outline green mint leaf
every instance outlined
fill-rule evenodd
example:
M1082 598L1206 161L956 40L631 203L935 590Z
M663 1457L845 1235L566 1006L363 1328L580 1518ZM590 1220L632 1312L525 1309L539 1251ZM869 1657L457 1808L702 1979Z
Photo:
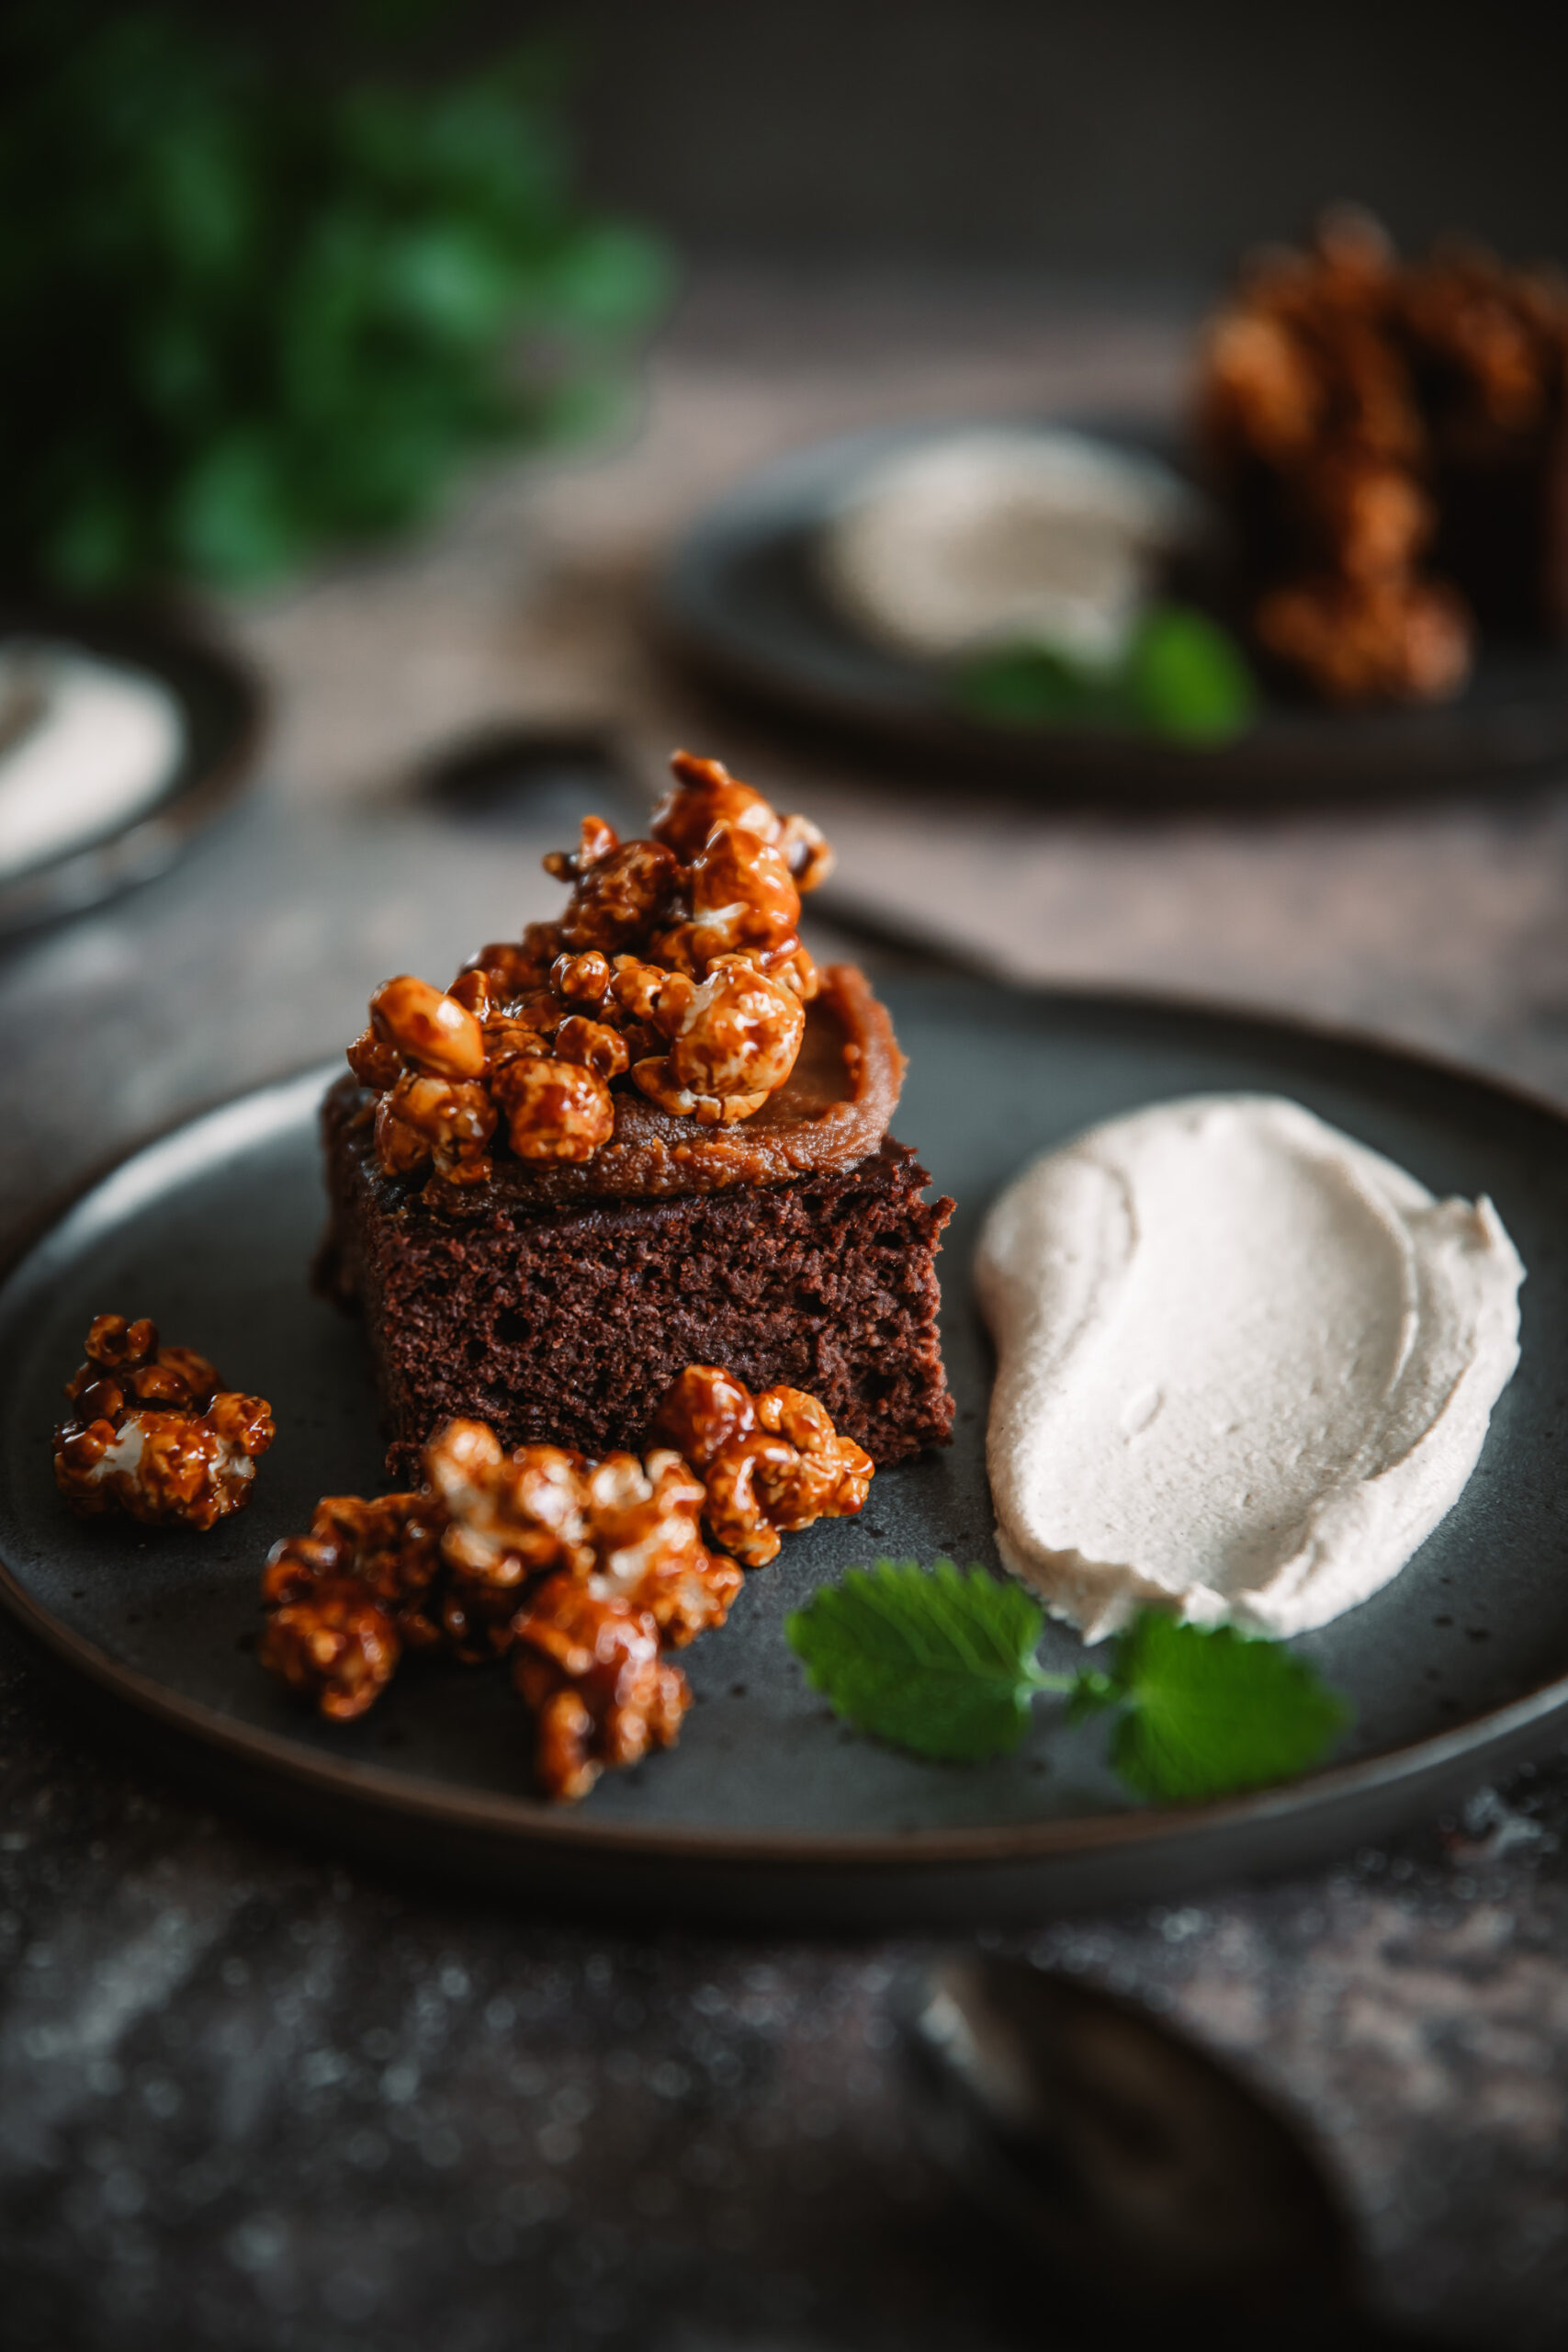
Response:
M1117 674L1089 667L1057 648L1040 642L1021 642L987 650L966 660L955 673L956 698L971 714L993 724L1016 727L1074 726L1105 723L1121 716Z
M879 1561L872 1570L850 1569L839 1585L824 1587L786 1621L786 1634L814 1688L857 1727L940 1761L973 1762L1016 1748L1028 1722L1032 1691L1043 1685L1032 1660L1043 1625L1041 1611L1019 1584L999 1582L977 1566L964 1573L943 1559L929 1573L915 1563Z
M989 724L1010 727L1103 727L1157 734L1178 741L1213 745L1242 732L1254 718L1259 697L1245 659L1228 631L1203 614L1185 605L1161 601L1144 612L1122 655L1110 665L1089 663L1053 642L1031 639L986 649L964 660L953 673L953 688L959 706Z
M1162 733L1194 742L1221 742L1244 729L1255 714L1258 695L1251 674L1230 633L1199 611L1175 603L1153 606L1142 620L1128 654L1126 685L1130 703L1146 725Z
M1348 1704L1322 1682L1311 1667L1279 1643L1247 1637L1228 1628L1201 1629L1153 1611L1143 1612L1115 1643L1111 1680L1123 1712L1112 1733L1110 1759L1122 1778L1141 1795L1168 1802L1194 1800L1286 1780L1318 1760L1350 1718ZM1089 1704L1105 1704L1107 1695L1097 1688ZM1100 1686L1105 1677L1080 1677L1079 1689L1089 1680Z

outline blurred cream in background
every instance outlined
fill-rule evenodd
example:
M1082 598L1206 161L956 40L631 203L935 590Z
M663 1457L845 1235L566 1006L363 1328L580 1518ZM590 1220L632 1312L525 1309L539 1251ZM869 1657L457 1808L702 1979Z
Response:
M818 555L825 587L844 617L870 639L913 658L940 661L975 647L1020 639L1046 643L1086 663L1111 664L1122 655L1161 560L1199 527L1198 501L1171 470L1155 459L1112 447L1075 432L998 428L942 434L875 465L826 528Z
M162 797L177 775L186 748L186 726L175 696L154 677L68 645L20 636L0 641L0 879L18 876L121 829Z

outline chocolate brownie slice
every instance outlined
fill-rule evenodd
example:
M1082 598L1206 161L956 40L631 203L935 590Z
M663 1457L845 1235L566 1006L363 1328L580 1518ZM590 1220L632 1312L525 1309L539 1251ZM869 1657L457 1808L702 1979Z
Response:
M953 1203L921 1199L929 1180L909 1148L888 1139L852 1166L818 1168L792 1180L649 1198L542 1200L523 1170L498 1170L498 1181L463 1194L383 1171L375 1151L366 1091L347 1077L330 1091L322 1114L333 1218L317 1272L321 1287L363 1313L389 1437L388 1470L395 1478L413 1476L419 1446L446 1417L487 1420L506 1445L547 1439L595 1454L644 1442L658 1398L689 1362L722 1363L755 1389L786 1382L817 1395L838 1427L886 1466L948 1438L953 1413L940 1355L935 1256Z

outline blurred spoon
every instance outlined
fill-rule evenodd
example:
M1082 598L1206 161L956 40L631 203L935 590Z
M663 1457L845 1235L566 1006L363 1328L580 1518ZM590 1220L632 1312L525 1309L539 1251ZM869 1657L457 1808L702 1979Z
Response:
M580 819L590 812L601 815L626 835L642 829L652 806L610 740L591 730L502 722L480 729L443 747L421 766L418 791L426 803L454 821L498 833L536 831L546 825L560 829L562 846L570 846Z
M1276 2343L1317 2343L1332 2331L1337 2346L1415 2348L1416 2339L1382 2325L1360 2305L1355 2234L1344 2207L1314 2153L1278 2111L1201 2049L1144 2011L1081 1984L1016 1963L967 1954L937 1963L900 1997L897 2021L924 2087L932 2150L965 2189L1009 2223L1084 2308L1128 2324L1176 2319L1202 2326L1211 2346L1264 2324Z

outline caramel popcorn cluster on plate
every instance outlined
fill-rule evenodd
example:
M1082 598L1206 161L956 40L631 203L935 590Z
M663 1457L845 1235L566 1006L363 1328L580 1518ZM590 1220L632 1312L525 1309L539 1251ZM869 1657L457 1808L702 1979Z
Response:
M648 1453L614 1453L596 1462L552 1444L525 1445L507 1453L484 1423L451 1420L424 1447L424 1484L416 1491L370 1499L331 1496L319 1502L309 1533L276 1544L264 1573L264 1662L334 1721L351 1721L373 1704L406 1652L443 1653L468 1664L503 1657L536 1722L536 1773L546 1794L568 1802L584 1796L604 1769L627 1765L676 1738L691 1691L667 1654L723 1622L742 1583L742 1569L774 1558L783 1533L861 1509L874 1471L869 1455L837 1432L817 1398L785 1386L754 1395L723 1369L690 1365L664 1396Z
M65 1385L74 1412L55 1431L54 1471L59 1489L80 1513L100 1514L118 1508L146 1524L186 1524L203 1531L249 1501L257 1462L276 1434L270 1407L261 1398L224 1389L212 1364L190 1349L162 1346L152 1321L102 1314L93 1320L85 1341L86 1361Z
M488 1182L498 1142L526 1162L588 1161L609 1141L615 1127L615 1088L631 1086L666 1110L713 1125L751 1116L790 1077L818 978L798 934L801 897L827 876L832 857L820 833L802 817L780 817L761 796L715 762L681 752L671 761L675 782L655 811L649 839L624 842L598 817L583 820L578 849L547 857L546 869L572 887L560 922L529 924L521 940L484 946L445 993L410 974L387 980L370 1000L370 1024L347 1050L353 1072L377 1093L375 1144L381 1168L393 1176L427 1170L449 1186Z
M1364 214L1346 208L1325 216L1308 252L1270 252L1257 258L1209 332L1201 377L1198 424L1212 473L1232 514L1249 584L1251 629L1261 647L1324 699L1337 705L1441 698L1458 690L1471 668L1477 624L1465 582L1446 573L1454 537L1449 503L1458 474L1483 484L1487 468L1523 469L1561 427L1568 389L1568 288L1551 273L1511 270L1478 246L1450 240L1421 265L1402 265L1381 229ZM1568 614L1540 612L1536 619L1560 628Z

